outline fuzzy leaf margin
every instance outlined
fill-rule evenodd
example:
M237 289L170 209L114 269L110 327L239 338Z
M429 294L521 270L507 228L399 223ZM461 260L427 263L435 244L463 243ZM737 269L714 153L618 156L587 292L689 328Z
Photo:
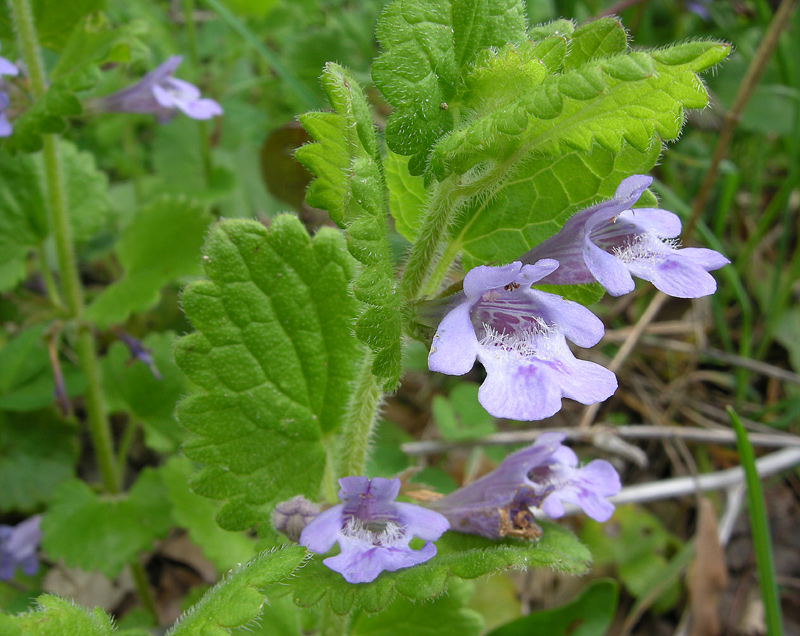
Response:
M554 570L574 574L584 574L591 560L589 550L579 542L571 532L555 524L547 523L542 525L544 532L542 539L535 544L511 538L498 542L471 535L449 532L436 542L437 556L422 564L394 572L384 572L370 584L352 584L345 582L341 575L324 566L320 557L314 557L290 583L295 602L302 607L313 607L324 601L335 614L344 615L355 609L361 609L369 613L379 612L388 606L397 596L414 601L432 599L446 593L450 579L472 579L493 572L534 567L548 567Z
M352 333L352 321L360 305L348 292L356 264L346 251L340 232L324 227L311 239L296 216L282 215L275 218L268 229L254 221L227 219L211 229L204 248L203 261L208 280L191 283L182 296L184 311L197 331L180 339L176 346L176 363L202 391L183 400L177 408L178 421L191 433L184 448L187 457L205 466L192 483L197 494L225 502L216 518L224 529L240 531L261 523L268 527L272 503L299 494L317 498L327 457L323 441L339 427L347 406L358 361L363 359L363 349Z
M322 84L335 113L310 112L300 117L301 123L317 142L299 148L294 156L318 177L307 190L306 201L311 205L328 210L331 217L346 233L348 251L362 266L353 284L353 294L367 306L356 322L356 336L373 351L372 373L383 380L384 390L393 390L398 384L401 371L402 312L387 234L387 208L383 168L368 103L355 78L341 66L328 62L323 73Z

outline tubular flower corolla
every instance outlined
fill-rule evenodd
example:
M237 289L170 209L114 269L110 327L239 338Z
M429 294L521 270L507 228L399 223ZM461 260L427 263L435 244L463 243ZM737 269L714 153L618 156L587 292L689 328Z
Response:
M617 471L605 460L595 460L580 468L575 452L561 444L565 436L560 433L544 433L538 437L535 443L510 455L492 472L444 497L432 503L432 507L443 514L450 522L452 530L497 539L508 535L526 538L539 538L541 531L535 522L531 508L540 508L549 518L559 518L565 514L564 502L576 504L590 517L598 521L608 521L615 507L604 498L618 493L621 485Z
M543 284L579 284L597 281L613 296L623 295L635 289L632 275L652 282L654 286L667 295L684 298L694 298L712 294L716 289L716 281L708 272L720 268L730 261L714 250L702 248L680 248L676 239L681 231L681 220L673 213L662 209L648 208L631 209L652 181L651 176L633 175L620 183L613 198L578 212L568 219L561 230L520 257L521 262L532 263L545 257L559 261L559 268L542 279Z

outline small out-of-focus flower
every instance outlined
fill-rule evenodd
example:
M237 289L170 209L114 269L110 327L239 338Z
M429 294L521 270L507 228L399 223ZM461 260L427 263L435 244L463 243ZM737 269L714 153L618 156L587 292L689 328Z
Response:
M697 0L693 1L685 2L685 8L690 12L695 14L705 21L707 22L711 20L711 16L708 9L708 5L710 4L710 0Z
M653 179L643 175L632 175L620 183L612 199L580 211L569 218L561 230L520 257L521 262L532 263L545 257L559 261L559 268L542 279L543 284L579 284L597 281L613 296L623 295L635 289L632 275L652 282L661 292L674 297L695 298L714 293L717 283L708 272L720 268L730 261L714 250L699 248L679 248L676 240L681 230L680 218L669 211L651 208L631 209Z
M27 575L34 575L38 569L37 550L42 537L40 527L41 515L36 515L14 526L0 525L0 580L9 580L13 578L18 567Z
M15 65L7 59L0 56L0 137L6 137L11 135L12 131L12 127L6 116L4 111L8 108L10 101L8 94L3 90L3 76L16 76L19 71Z
M153 359L150 351L144 346L142 342L121 330L116 332L118 339L126 345L131 355L130 363L137 360L143 363L149 367L154 377L160 380L162 377Z
M298 542L302 531L308 523L322 512L319 507L301 495L299 495L291 499L277 504L272 513L272 522L275 529L283 534L292 541Z
M340 490L338 494L341 502L318 515L302 531L299 543L317 553L326 553L338 542L340 553L323 561L326 566L342 575L350 583L372 582L382 571L393 571L423 563L437 554L434 542L448 529L448 521L439 513L411 504L394 501L400 490L400 480L351 476L339 480ZM414 536L426 540L425 544L417 551L408 545Z
M535 443L508 456L495 470L475 481L432 503L431 507L440 512L450 521L452 530L497 539L508 535L526 538L538 538L541 532L534 520L531 508L540 508L548 517L557 518L565 513L562 501L574 504L582 508L587 515L598 521L608 521L615 507L604 498L618 493L621 487L619 476L611 465L603 460L595 460L581 468L573 451L561 444L565 436L560 433L544 433L538 437Z
M182 56L172 56L155 69L144 76L138 83L105 97L92 100L88 107L96 112L121 112L154 114L161 122L168 121L178 109L193 119L204 120L223 114L221 106L213 99L202 98L199 89L186 81L175 78L172 75L182 61Z
M555 295L531 289L531 285L550 274L559 266L555 260L544 259L533 265L523 265L519 262L499 267L479 266L468 272L464 280L464 290L457 295L461 302L448 304L449 311L440 323L433 340L428 360L430 370L459 376L470 371L477 357L486 369L487 376L478 393L479 402L492 416L520 420L537 420L550 417L560 409L562 396L590 405L606 399L618 388L614 373L595 363L575 359L567 344L567 339L582 347L591 347L600 340L604 332L603 323L583 306Z

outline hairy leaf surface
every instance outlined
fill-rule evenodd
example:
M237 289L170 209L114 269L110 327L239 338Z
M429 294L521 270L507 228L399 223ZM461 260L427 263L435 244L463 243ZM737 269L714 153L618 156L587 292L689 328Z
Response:
M212 228L204 248L203 262L209 280L192 283L183 294L183 307L196 332L180 339L175 350L178 365L203 391L180 402L177 418L191 433L185 447L186 456L206 466L193 483L198 494L225 501L217 520L226 529L240 530L268 521L273 502L301 493L312 498L317 497L326 459L322 439L339 427L351 392L356 363L364 354L351 329L360 304L347 292L355 264L346 251L340 232L323 227L312 241L299 221L289 214L274 219L269 229L253 221L227 220Z
M259 616L265 601L264 589L290 576L304 561L306 554L305 549L296 545L292 545L259 554L249 562L234 569L225 578L212 588L167 632L168 636L194 636L200 634L219 635L228 634L245 627Z

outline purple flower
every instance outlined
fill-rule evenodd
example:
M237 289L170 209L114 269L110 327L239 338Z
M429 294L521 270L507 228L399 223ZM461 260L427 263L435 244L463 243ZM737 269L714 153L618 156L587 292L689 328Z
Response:
M19 566L26 575L34 575L39 567L36 552L42 536L40 528L41 515L35 515L15 526L0 525L0 580L11 580Z
M338 494L342 503L334 506L315 517L302 531L299 543L317 553L327 553L338 541L340 553L323 561L326 566L339 573L350 583L372 582L382 571L394 571L422 563L432 558L437 553L433 541L439 538L448 528L448 522L441 514L409 503L394 502L400 490L400 480L351 476L339 480L340 490ZM426 541L425 545L417 551L408 546L414 536Z
M291 499L277 504L272 513L272 523L276 530L282 533L292 541L298 542L302 531L308 523L321 513L320 508L316 505L301 495L299 495Z
M129 351L131 356L129 363L137 360L148 366L151 372L156 379L161 380L162 377L152 357L150 350L146 348L142 342L123 331L119 330L116 334L119 340L125 344Z
M538 507L550 518L560 518L565 512L562 502L572 503L582 508L587 515L598 521L608 521L615 507L604 498L618 493L621 487L619 476L611 465L603 460L595 460L580 468L573 450L561 445L565 436L560 433L544 433L538 437L535 444L509 455L493 472L430 504L449 520L452 530L479 535L495 539L509 535L525 538L538 538L542 532L535 523L531 508Z
M681 230L681 222L675 214L661 209L630 209L653 180L650 176L634 175L620 182L613 199L579 211L570 217L560 231L522 256L520 261L530 263L542 258L553 258L559 262L559 268L540 282L552 284L577 284L598 281L613 297L622 295L634 290L633 276L650 281L662 292L674 297L693 298L709 295L716 290L716 282L708 272L729 263L728 259L713 250L700 248L678 248L677 238Z
M136 84L105 97L93 101L91 107L100 112L154 113L161 122L169 120L175 113L177 108L193 119L204 120L222 114L222 109L216 101L206 98L201 98L199 89L190 83L171 76L182 61L182 56L172 56L155 69L147 74Z
M10 101L7 93L2 90L4 82L2 76L16 76L19 72L17 67L6 58L0 57L0 137L6 137L11 135L12 131L12 126L8 121L4 112L8 108Z
M559 266L555 260L541 260L532 266L518 262L499 267L478 266L466 274L461 300L442 320L433 339L428 361L430 370L459 376L470 371L476 358L484 365L488 376L478 392L479 403L493 416L518 420L537 420L549 417L560 410L562 396L589 405L607 399L618 387L613 373L597 364L576 359L566 343L567 339L582 347L590 347L597 343L604 333L603 323L584 307L555 295L531 289L531 285L549 274Z

